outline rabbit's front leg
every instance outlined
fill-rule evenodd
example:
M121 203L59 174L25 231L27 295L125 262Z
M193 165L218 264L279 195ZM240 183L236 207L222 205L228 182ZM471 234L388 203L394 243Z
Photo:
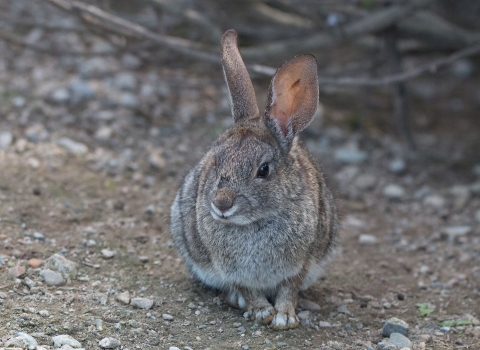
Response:
M295 310L297 303L298 294L299 286L295 281L285 281L279 288L275 300L275 310L276 314L270 324L271 329L280 330L289 329L297 327L299 323L299 319L296 315Z
M275 310L273 306L269 303L263 291L255 290L244 288L240 288L241 293L245 298L247 314L253 321L253 319L263 324L269 324L273 319L275 314Z

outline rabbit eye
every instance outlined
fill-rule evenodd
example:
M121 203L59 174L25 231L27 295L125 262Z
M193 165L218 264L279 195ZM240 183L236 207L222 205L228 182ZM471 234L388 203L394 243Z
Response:
M268 176L269 172L269 167L268 163L264 163L258 168L257 173L257 178L264 178Z

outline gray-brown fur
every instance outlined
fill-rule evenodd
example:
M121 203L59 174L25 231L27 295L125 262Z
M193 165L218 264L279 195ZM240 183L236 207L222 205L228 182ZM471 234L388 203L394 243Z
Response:
M279 90L273 92L275 76L272 81L267 111L264 117L244 118L245 111L255 111L253 107L237 109L233 108L235 124L220 137L200 162L186 177L172 206L172 236L191 274L207 285L225 291L227 303L246 310L251 317L276 329L292 328L298 325L295 309L298 291L307 288L317 280L337 238L337 222L333 198L326 186L321 172L312 157L295 136L312 121L318 101L318 85L312 56L297 56L285 64L277 73L286 77ZM241 74L248 82L229 79L230 68L225 69L227 84L251 85L248 75ZM257 178L259 166L268 162L268 176ZM223 50L226 54L233 49L229 40L222 40ZM251 96L232 96L232 101L251 101ZM234 87L229 89L241 94L244 89ZM276 103L282 108L268 108ZM303 84L306 76L308 81L298 89L299 84ZM232 36L231 30L224 35ZM289 95L288 91L296 91Z

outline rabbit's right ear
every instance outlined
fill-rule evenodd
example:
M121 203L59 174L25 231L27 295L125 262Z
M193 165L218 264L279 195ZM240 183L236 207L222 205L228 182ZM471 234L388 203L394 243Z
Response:
M287 149L290 147L292 141L296 134L306 128L313 119L318 105L319 92L316 59L311 55L298 55L289 60L280 68L272 79L269 90L269 95L266 110L266 121L267 125L280 143Z
M259 111L253 86L245 65L241 57L237 44L237 34L235 30L231 29L224 33L221 43L222 55L222 63L226 82L229 90L231 102L232 114L235 123L252 118L259 118Z

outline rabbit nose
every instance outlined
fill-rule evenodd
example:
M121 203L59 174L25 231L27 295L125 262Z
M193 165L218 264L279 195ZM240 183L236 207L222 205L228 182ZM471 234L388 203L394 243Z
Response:
M235 196L233 192L229 189L225 188L220 188L217 192L213 201L213 203L222 213L226 211L232 207L233 205L234 200Z

